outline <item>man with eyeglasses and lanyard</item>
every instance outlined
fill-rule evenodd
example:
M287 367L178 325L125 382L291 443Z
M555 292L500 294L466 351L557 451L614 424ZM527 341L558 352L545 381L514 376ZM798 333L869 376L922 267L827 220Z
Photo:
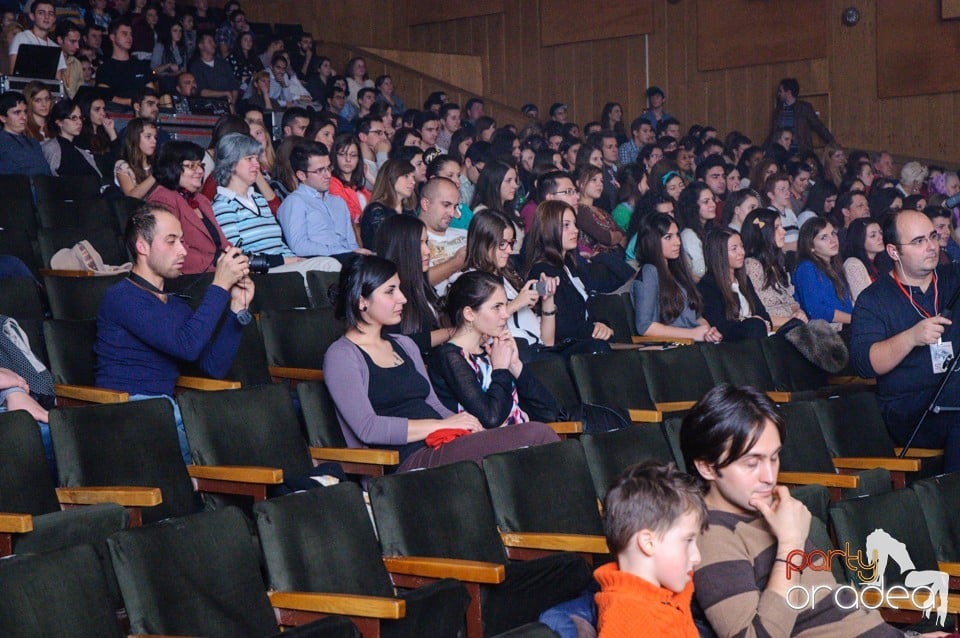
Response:
M881 276L858 296L852 315L851 357L858 375L877 378L877 395L886 425L897 444L903 445L924 413L952 357L960 346L960 333L953 322L941 315L960 284L960 264L950 264L938 267L940 249L937 232L929 218L916 210L904 210L887 216L883 223L883 237L887 254L894 262L893 271ZM947 411L928 415L912 444L918 447L945 448L944 472L960 471L960 413ZM941 406L960 406L960 377L949 383L937 403Z
M328 192L331 179L332 161L326 146L318 142L303 141L296 144L290 153L290 163L299 183L298 188L285 198L278 211L277 217L288 245L295 254L301 257L321 256L334 258L341 262L353 253L374 254L368 250L359 248L346 202L339 197ZM348 151L352 153L352 147L348 146Z

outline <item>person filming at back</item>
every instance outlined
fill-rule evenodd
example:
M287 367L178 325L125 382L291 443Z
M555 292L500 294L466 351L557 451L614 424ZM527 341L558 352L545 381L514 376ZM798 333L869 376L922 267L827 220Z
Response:
M877 378L877 395L886 425L897 444L904 445L929 405L960 344L960 333L955 322L945 316L960 284L960 264L954 263L938 267L940 249L937 232L929 218L916 210L904 210L886 216L882 226L885 250L895 266L889 274L881 276L858 296L852 315L851 359L858 375ZM944 472L960 471L960 411L945 411L928 415L911 444L918 447L944 448ZM937 402L939 406L960 407L960 376L949 381Z

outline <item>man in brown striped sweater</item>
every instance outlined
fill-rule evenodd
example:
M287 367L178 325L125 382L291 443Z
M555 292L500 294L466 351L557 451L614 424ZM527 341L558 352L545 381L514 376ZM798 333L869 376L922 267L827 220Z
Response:
M842 636L899 637L905 634L884 622L879 613L856 603L850 590L841 591L829 570L787 569L792 551L811 551L815 548L808 538L811 514L802 503L791 497L786 487L776 485L785 424L772 403L764 394L746 386L720 385L710 390L685 418L681 430L681 447L688 470L704 484L709 526L699 541L703 560L694 574L696 599L718 636L757 637L791 636L836 638ZM799 556L794 553L792 563L799 563Z

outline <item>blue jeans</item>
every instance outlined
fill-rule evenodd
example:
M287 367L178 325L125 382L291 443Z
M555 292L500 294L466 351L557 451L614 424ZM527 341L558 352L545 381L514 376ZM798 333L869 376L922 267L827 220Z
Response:
M175 420L179 443L184 463L189 466L192 462L189 445L185 431L181 412L179 406L173 398L167 395L157 395L135 394L130 396L128 400L132 401L159 398L163 398L169 401L173 407Z

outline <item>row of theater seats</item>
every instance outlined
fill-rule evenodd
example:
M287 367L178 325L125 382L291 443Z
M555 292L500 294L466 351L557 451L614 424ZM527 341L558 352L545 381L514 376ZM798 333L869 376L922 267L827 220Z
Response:
M311 458L285 387L275 385L220 392L188 392L178 397L196 465L182 466L170 404L163 399L51 411L50 423L63 487L56 491L48 475L37 428L24 412L0 414L0 448L3 452L0 492L2 510L35 513L24 525L35 530L13 538L13 551L25 554L93 542L106 576L113 565L134 631L215 635L266 635L222 629L227 625L180 625L176 622L252 622L244 612L265 608L263 589L391 597L391 586L406 587L449 574L469 585L473 636L488 635L535 618L537 611L575 593L588 570L570 555L555 556L556 549L576 553L591 562L607 560L597 502L610 480L628 465L646 458L678 463L675 419L661 425L647 424L489 456L480 468L470 462L370 479L368 491L377 533L374 537L359 488L353 483L265 500L285 476L308 472ZM891 489L889 480L871 495L833 501L823 485L807 485L793 490L816 515L810 538L822 550L834 548L826 526L830 521L837 546L863 550L868 535L879 527L905 545L917 569L960 573L944 562L960 560L960 531L952 514L960 491L958 474L913 480L907 488ZM58 512L58 503L95 503L124 493L109 494L107 485L125 485L128 501L146 506L137 510L144 523L167 522L112 537L106 550L103 542L125 518L115 505ZM366 608L396 619L405 610L414 625L438 618L425 591L404 604L368 601ZM252 524L229 507L234 504L253 517L266 564L266 585L254 579L258 559L245 539ZM868 393L826 400L846 405L809 404L814 412L852 413L869 407ZM273 597L275 606L312 605L311 610L350 614L350 605ZM807 445L815 435L788 412L786 440ZM222 586L246 578L253 585L239 589L259 592L260 603L235 607L237 589ZM468 600L449 589L440 608L459 617ZM202 507L191 476L216 514L192 515ZM321 391L322 383L300 384L299 398ZM18 562L0 562L0 588L13 587L4 568ZM849 564L837 578L858 581ZM536 594L523 595L525 582L538 582ZM900 571L891 570L887 584L901 582ZM383 635L450 635L442 633L400 633ZM782 454L785 467L792 452L789 445ZM204 551L219 552L220 559L207 559ZM96 514L111 521L95 525ZM68 563L61 557L47 569ZM470 562L447 564L437 558ZM951 597L951 613L960 610Z

